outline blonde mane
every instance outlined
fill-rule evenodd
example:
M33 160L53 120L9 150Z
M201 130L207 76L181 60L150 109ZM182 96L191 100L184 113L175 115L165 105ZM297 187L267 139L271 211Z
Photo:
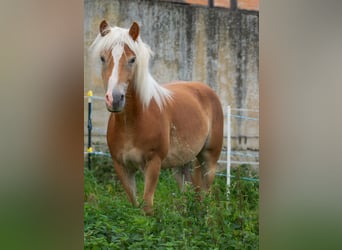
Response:
M130 36L128 29L124 29L119 27L112 27L109 33L104 36L98 35L90 47L91 53L91 59L93 64L101 65L100 59L100 55L102 51L117 49L119 47L126 45L136 54L136 61L137 65L133 84L136 91L140 98L144 107L148 107L148 106L153 98L161 111L166 104L172 97L171 92L165 88L159 85L149 72L149 60L152 53L150 47L141 40L140 35L135 42Z

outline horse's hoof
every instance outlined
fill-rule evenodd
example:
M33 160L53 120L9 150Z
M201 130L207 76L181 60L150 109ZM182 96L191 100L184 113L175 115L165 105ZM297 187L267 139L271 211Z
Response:
M143 211L144 215L149 216L153 216L154 214L153 208L149 207L144 207Z

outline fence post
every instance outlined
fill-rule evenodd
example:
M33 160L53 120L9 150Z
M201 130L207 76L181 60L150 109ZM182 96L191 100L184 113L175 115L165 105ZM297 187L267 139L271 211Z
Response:
M88 98L88 146L87 150L88 156L88 169L91 169L91 155L92 151L91 140L92 122L92 99L93 93L90 89L87 94Z
M227 174L227 197L229 201L230 189L230 180L231 176L230 172L231 166L231 108L228 104L227 109L227 146L226 145L227 151L227 171L226 176Z

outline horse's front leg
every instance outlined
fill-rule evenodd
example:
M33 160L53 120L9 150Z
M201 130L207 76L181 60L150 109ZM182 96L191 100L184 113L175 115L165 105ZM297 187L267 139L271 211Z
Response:
M128 199L133 205L137 207L138 205L137 199L136 196L136 188L135 175L136 171L126 168L118 163L118 162L114 160L114 168L119 179L122 184L127 195Z
M158 181L159 176L161 167L161 160L158 156L154 156L151 160L147 162L144 171L145 184L144 187L144 194L143 198L145 203L144 208L143 208L146 215L153 215L153 203L154 195Z

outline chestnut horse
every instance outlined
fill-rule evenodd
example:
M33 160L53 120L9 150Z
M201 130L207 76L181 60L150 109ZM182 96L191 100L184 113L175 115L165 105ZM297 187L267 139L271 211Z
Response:
M179 168L196 159L191 180L197 190L208 191L214 179L216 170L216 164L221 152L223 137L223 114L221 104L215 92L203 83L191 82L175 82L163 85L159 85L150 74L148 68L151 50L141 39L139 35L140 29L138 24L134 21L129 30L117 27L111 27L105 20L100 23L99 32L91 47L93 62L100 64L101 76L106 90L105 97L106 109L111 112L108 124L107 141L117 175L125 190L129 200L133 205L138 206L136 195L135 173L140 169L144 175L144 212L148 215L153 214L153 200L161 168Z

